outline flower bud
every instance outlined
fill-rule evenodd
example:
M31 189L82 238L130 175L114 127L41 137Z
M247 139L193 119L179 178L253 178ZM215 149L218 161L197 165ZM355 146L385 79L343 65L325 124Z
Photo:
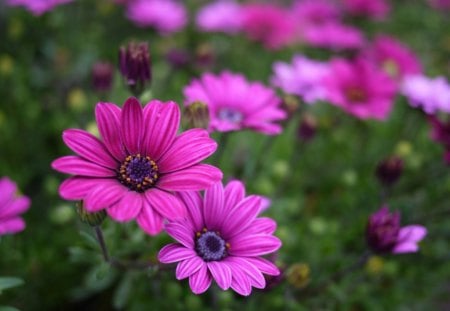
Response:
M310 280L310 266L304 263L295 263L289 267L286 273L287 281L296 288L300 289L305 287L309 284Z
M396 156L391 156L378 164L375 172L378 179L381 183L387 186L393 185L397 181L401 175L403 171L403 161L400 157Z
M393 249L396 244L400 228L400 216L399 212L390 213L387 206L383 206L380 210L370 216L368 222L366 230L366 237L369 247L373 250L378 253L384 253L389 252Z
M167 61L173 68L178 69L184 68L187 67L190 61L190 56L188 52L184 50L180 49L171 49L166 53L165 57Z
M84 206L84 201L80 201L76 203L76 210L80 220L85 223L90 225L91 226L99 226L103 221L106 217L106 213L104 209L98 212L91 213L86 210Z
M316 134L317 122L313 115L307 114L305 114L300 121L299 127L298 130L298 138L303 141L307 142L311 140L315 137Z
M114 70L113 65L107 62L98 62L93 65L92 70L92 84L94 89L101 92L104 91L109 91L111 88L113 80L113 74Z
M119 51L119 68L121 73L124 78L126 83L134 95L138 96L144 89L146 84L150 84L151 80L151 61L147 42L135 43L137 42L131 42L125 47L122 46Z
M200 101L196 101L191 104L185 107L183 115L184 119L185 127L188 128L200 128L207 129L209 125L210 118L209 117L209 110L207 105Z

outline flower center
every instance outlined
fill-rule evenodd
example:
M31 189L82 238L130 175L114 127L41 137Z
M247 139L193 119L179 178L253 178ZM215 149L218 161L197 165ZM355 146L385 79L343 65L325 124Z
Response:
M148 189L154 186L158 178L158 167L154 161L150 157L138 155L131 155L127 156L125 160L118 169L118 173L117 177L120 182L131 190L138 192L143 192Z
M219 111L218 115L219 119L233 123L238 123L242 121L243 117L242 113L238 111L231 109L227 108L223 108Z
M196 236L195 249L197 253L203 260L207 262L212 261L217 261L222 259L227 256L227 250L230 246L229 243L226 243L225 240L220 237L219 233L208 231L205 227L202 232L197 232Z
M345 94L348 100L353 103L358 103L365 102L367 99L367 95L363 89L356 87L351 87L346 90Z

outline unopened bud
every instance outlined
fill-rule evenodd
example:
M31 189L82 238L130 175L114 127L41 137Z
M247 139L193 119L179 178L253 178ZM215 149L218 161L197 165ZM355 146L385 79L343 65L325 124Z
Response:
M184 115L183 115L186 128L200 128L207 129L209 125L210 118L209 117L209 110L207 105L199 101L197 101L185 107L184 111Z
M119 69L129 87L135 96L140 95L145 88L146 84L150 84L151 80L151 62L148 45L146 42L135 43L137 42L131 42L125 47L121 47L119 51Z
M403 171L403 161L400 157L396 156L391 156L378 164L375 172L377 177L382 184L389 186L394 184L398 180L401 175Z
M313 115L307 114L305 114L300 121L299 127L298 130L298 138L303 141L307 142L313 139L316 134L317 124L317 122Z
M84 201L80 201L76 203L76 209L79 217L81 221L90 225L91 226L97 226L101 224L104 220L106 218L106 214L105 210L102 210L98 212L95 212L91 213L86 210L84 206Z
M92 70L92 82L93 88L97 91L106 91L110 90L112 85L114 68L113 68L112 64L111 64L107 62L98 62L93 65Z

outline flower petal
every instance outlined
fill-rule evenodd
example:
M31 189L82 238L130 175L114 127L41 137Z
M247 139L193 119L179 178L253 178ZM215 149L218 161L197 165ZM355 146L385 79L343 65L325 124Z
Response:
M127 155L124 146L122 142L120 129L121 129L120 123L121 117L121 109L117 106L113 104L109 103L97 103L95 110L95 115L98 128L101 136L106 147L109 151L119 162L123 161Z
M223 223L222 233L225 237L230 238L243 231L252 223L260 211L261 201L260 197L255 195L251 195L243 200L229 212Z
M225 264L222 262L212 261L207 263L208 268L212 276L215 280L217 282L218 286L224 290L226 290L231 286L232 278L232 273L230 268Z
M204 218L204 223L208 229L208 230L217 231L221 229L220 225L221 225L223 220L225 216L223 207L224 205L224 192L222 183L218 182L213 185L205 191L204 198L203 214Z
M231 288L235 291L241 295L246 296L250 295L252 289L251 287L251 283L248 277L240 267L236 265L232 265L232 279Z
M17 191L17 185L11 180L7 177L4 177L0 179L0 206L5 205L8 201L12 200L11 199Z
M168 173L189 167L193 165L197 164L212 154L217 148L217 144L214 140L210 138L207 131L202 129L191 129L178 136L170 147L158 161L158 164L162 173Z
M212 277L211 276L208 272L207 266L206 265L202 265L200 269L195 273L190 276L189 280L189 284L192 290L195 294L200 294L206 291L210 286L212 281Z
M157 183L157 187L164 190L169 191L198 191L206 189L214 183L220 181L223 175L221 171L217 168L213 166L205 164L199 164L182 170L162 175Z
M237 180L234 180L229 182L226 186L224 190L224 195L225 199L224 208L227 212L231 211L238 203L244 199L245 195L245 187L242 182Z
M121 200L117 202L113 205L107 208L107 212L110 217L119 222L126 222L136 218L141 211L145 200L144 196L140 193L133 191L128 191L124 193L124 194Z
M77 129L69 129L64 131L62 136L63 140L68 147L80 156L85 159L106 167L113 169L117 169L117 163L107 150L103 143L97 138L91 134L85 131Z
M78 156L63 156L53 161L51 165L53 169L63 173L77 175L93 177L111 177L116 176L117 173L113 170L89 161L85 160Z
M269 275L276 276L280 274L280 272L277 266L270 261L264 258L258 257L247 257L246 260L248 261L258 268L261 272Z
M127 190L118 181L111 179L106 179L99 183L89 190L84 200L84 206L88 212L96 212L100 210L108 208L117 202L122 199Z
M31 200L27 197L23 196L14 199L1 207L0 212L0 227L2 224L2 219L10 218L23 213L30 208Z
M163 263L171 263L180 261L188 259L193 257L197 254L191 249L186 248L183 246L177 243L173 243L165 246L161 249L158 255L158 260Z
M265 217L259 217L255 219L245 231L246 234L266 234L270 235L274 233L277 227L277 224L273 219Z
M176 279L181 280L190 276L194 273L196 272L205 264L203 260L197 256L192 257L180 262L177 266L176 271Z
M101 183L110 181L110 179L98 178L91 178L78 176L74 176L67 179L62 182L59 188L59 193L62 198L68 200L83 200L86 196L92 189L94 187Z
M227 262L230 263L235 267L236 265L240 267L244 273L246 273L251 283L251 285L255 287L260 289L265 288L266 284L264 277L261 271L256 268L258 267L255 266L246 259L248 258L235 257L231 256L227 258Z
M173 238L186 247L192 249L194 249L195 245L194 244L194 238L195 234L192 228L188 225L187 221L181 223L179 222L171 222L165 225L165 228L168 234Z
M171 194L165 191L160 190L156 188L152 188L144 192L145 197L152 207L162 216L170 220L173 220L181 218L185 218L187 214L186 208L178 198Z
M418 225L410 225L401 228L398 235L398 240L397 245L393 248L392 253L402 253L417 252L419 249L418 242L422 240L427 234L427 230L425 227Z
M143 208L142 208L140 213L137 217L137 222L140 228L148 234L151 235L155 235L161 232L163 228L163 219L161 215L154 210L151 206L147 204L143 204Z
M24 220L21 218L17 217L17 218L10 219L2 221L0 227L0 235L9 234L13 234L24 230L26 226Z
M122 111L121 118L121 134L122 140L129 154L135 154L139 153L140 149L140 144L142 139L143 133L143 114L141 105L137 99L133 97L129 97L124 104Z
M277 237L269 235L261 234L256 234L252 235L236 236L228 241L231 246L229 250L229 255L250 257L264 255L275 251L281 247L281 241Z
M148 155L155 160L159 162L161 155L167 150L174 140L179 127L180 119L180 111L178 105L174 102L171 101L164 103L158 100L153 100L147 104L144 110L145 124L145 133L143 149L146 155Z
M187 191L183 192L178 192L177 195L187 208L187 215L188 213L189 222L193 225L193 229L197 232L201 231L205 227L203 220L202 212L203 206L203 200L200 193L192 191Z

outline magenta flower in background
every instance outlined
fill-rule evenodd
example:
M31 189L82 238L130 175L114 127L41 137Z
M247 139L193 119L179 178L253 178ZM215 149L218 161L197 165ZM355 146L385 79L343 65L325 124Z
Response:
M72 0L7 0L6 4L10 6L22 6L29 10L33 15L38 16L43 14L51 10L56 6L74 1Z
M443 145L445 149L444 159L447 165L450 165L450 120L442 121L434 115L431 115L427 118L432 126L431 138L435 141Z
M281 108L281 99L277 97L274 91L259 82L249 82L243 75L227 72L223 72L217 76L211 73L205 73L200 78L194 80L184 88L185 104L186 106L198 101L202 102L207 105L209 109L210 119L209 131L217 131L221 132L234 131L245 129L250 129L270 135L279 134L282 130L281 125L274 123L286 118L286 113Z
M390 4L385 0L342 0L344 7L349 14L359 16L364 16L371 17L375 19L380 20L386 18L390 10Z
M137 0L127 3L127 12L126 14L129 19L138 26L143 27L152 27L158 31L162 35L168 35L174 32L180 31L187 23L188 19L186 9L182 3L171 0Z
M387 206L384 206L369 217L366 232L367 243L372 250L378 253L392 253L396 254L401 253L417 252L419 248L418 243L427 235L427 229L420 225L411 225L400 227L400 214L398 211L394 213L390 213Z
M122 109L112 103L98 103L95 110L96 118L101 140L85 131L77 129L69 129L63 132L63 139L67 146L77 154L76 156L64 156L53 161L52 167L59 172L76 175L64 181L59 188L60 196L67 200L84 200L84 206L89 213L105 209L111 218L120 222L124 222L136 219L139 226L146 232L153 235L161 232L164 218L172 220L187 215L184 205L173 195L172 191L203 190L222 178L222 172L215 167L199 163L213 153L217 147L216 142L211 139L205 130L191 129L177 136L180 120L180 112L176 103L172 102L163 103L155 99L142 108L138 100L132 97L127 100Z
M422 75L409 75L404 78L401 90L402 94L407 97L411 106L415 107L419 107L428 114L432 114L440 111L443 112L450 113L450 86L445 77L442 76L434 78L430 78Z
M371 63L361 58L352 61L340 59L332 60L330 64L330 72L324 79L324 84L327 90L327 98L330 103L361 119L367 119L371 118L379 120L384 120L388 117L394 103L394 99L396 91L396 83L388 76L384 72L380 71Z
M381 68L393 78L398 79L402 79L405 75L418 74L422 73L421 65L417 57L406 45L392 37L385 35L377 36L371 47L366 50L363 54L366 58L372 60Z
M242 5L243 32L252 40L262 42L265 47L269 49L278 49L291 44L298 40L297 35L295 19L289 10L278 5L266 3L259 3Z
M274 276L279 274L278 268L270 261L260 257L278 250L281 246L281 241L273 235L277 225L272 219L264 217L257 217L261 208L261 198L256 195L245 196L245 187L240 181L232 181L225 187L219 182L206 190L203 198L197 192L186 192L178 194L187 207L188 213L187 219L168 223L166 227L167 233L177 241L162 248L158 256L159 260L163 263L171 263L178 262L176 270L176 278L180 280L189 277L189 284L194 294L200 294L206 291L214 280L221 289L226 290L231 288L241 295L250 295L252 287L263 288L267 285L262 273Z
M340 22L330 22L319 26L311 27L307 27L301 31L302 40L312 46L335 50L350 49L359 49L364 45L365 39L361 31L357 28L343 24Z
M241 30L242 26L241 5L232 0L219 0L206 5L199 10L196 17L196 24L201 31L208 32L214 32L235 33Z
M0 180L0 235L13 234L24 230L26 226L24 221L20 215L26 211L29 207L31 202L29 198L25 196L17 195L17 187L15 183L7 177L2 177Z
M304 0L302 1L296 1L293 6L292 11L297 21L301 27L309 27L320 26L332 22L338 22L341 16L341 12L337 6L331 2L327 0Z
M432 7L437 10L450 10L450 0L428 0L428 2L430 5Z
M317 101L326 99L326 90L323 85L323 77L328 74L329 68L328 64L321 62L312 60L302 55L294 55L291 64L280 62L274 62L273 67L274 75L271 79L271 84L282 89L285 93L297 95L303 98L306 103L311 104Z

